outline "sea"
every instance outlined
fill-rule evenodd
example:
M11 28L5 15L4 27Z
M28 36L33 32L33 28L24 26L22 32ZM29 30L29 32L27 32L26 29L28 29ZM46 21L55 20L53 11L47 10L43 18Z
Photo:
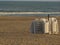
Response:
M0 1L0 12L60 12L60 2L59 2L54 1L56 2L49 1L51 2L44 1L46 2L42 1ZM25 15L17 14L18 15L12 15L14 16L26 16L26 15L25 13ZM27 16L31 16L32 15L28 15ZM35 16L37 16L36 13ZM41 15L42 14L38 15L41 16ZM11 16L13 16L11 15L9 15ZM44 14L43 15L44 17ZM33 16L34 16L34 15L33 14Z

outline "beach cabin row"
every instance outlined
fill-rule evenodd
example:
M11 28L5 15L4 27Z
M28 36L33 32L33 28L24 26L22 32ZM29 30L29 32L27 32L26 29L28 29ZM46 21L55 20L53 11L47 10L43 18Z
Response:
M58 22L56 18L52 17L53 18L49 18L49 20L44 18L38 19L33 20L31 26L31 32L35 34L37 33L41 33L54 34L58 34L59 32Z

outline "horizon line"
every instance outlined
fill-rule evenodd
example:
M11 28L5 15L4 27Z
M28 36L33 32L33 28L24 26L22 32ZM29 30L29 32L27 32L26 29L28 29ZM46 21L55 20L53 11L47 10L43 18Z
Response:
M39 1L39 2L60 2L60 1ZM10 1L10 0L7 0L7 1ZM14 1L17 1L17 0L14 0ZM13 1L13 0L12 1ZM19 1L19 0L18 0ZM38 1L37 1L38 2Z

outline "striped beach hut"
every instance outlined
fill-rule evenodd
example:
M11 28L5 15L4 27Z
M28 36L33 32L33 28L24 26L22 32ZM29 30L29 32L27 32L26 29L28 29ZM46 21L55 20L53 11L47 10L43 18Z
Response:
M44 27L43 29L44 25L43 27L44 22L43 22L36 18L36 19L32 21L31 28L31 32L34 33L43 33L44 31Z

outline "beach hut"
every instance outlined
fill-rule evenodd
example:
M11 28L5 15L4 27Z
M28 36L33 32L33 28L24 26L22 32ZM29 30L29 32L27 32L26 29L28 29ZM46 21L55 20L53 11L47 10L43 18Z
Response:
M44 24L42 28L44 29L44 33L49 33L49 23L48 19L43 18L39 20L43 21Z
M49 18L49 34L58 34L59 32L58 22L56 18L52 17L53 18Z
M44 22L43 21L36 18L33 22L32 20L31 28L31 32L34 33L44 33Z
M52 28L53 34L58 34L59 32L58 22L56 18L52 18Z
M37 26L39 22L39 19L37 17L36 19L32 21L31 27L31 31L32 33L36 33L37 31Z

